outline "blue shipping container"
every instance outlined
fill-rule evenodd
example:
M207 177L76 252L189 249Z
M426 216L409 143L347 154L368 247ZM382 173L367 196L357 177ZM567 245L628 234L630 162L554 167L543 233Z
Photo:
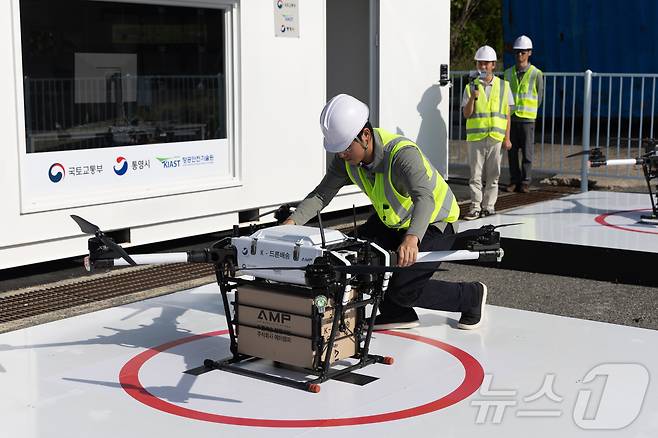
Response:
M532 39L534 48L531 60L545 72L583 72L588 69L600 73L658 73L658 0L540 0L534 1L522 0L503 0L503 22L505 51L504 58L505 67L513 65L512 44L518 36L524 34Z
M629 73L658 74L658 0L539 0L535 1L503 0L503 21L505 53L503 57L505 68L514 64L513 43L518 36L525 34L533 40L533 51L531 62L545 72L574 72L581 73L588 69L596 73ZM600 115L609 114L636 121L641 116L645 118L654 114L654 103L651 99L658 90L654 79L595 77L592 84L592 114ZM582 78L578 78L579 85L574 96L571 79L564 84L561 77L555 82L547 80L546 95L550 96L555 93L558 106L565 100L565 116L582 116ZM575 96L576 104L571 104Z

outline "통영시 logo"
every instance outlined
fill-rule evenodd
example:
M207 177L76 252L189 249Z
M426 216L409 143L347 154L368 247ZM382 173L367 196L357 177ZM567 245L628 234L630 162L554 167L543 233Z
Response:
M128 168L128 163L127 161L124 157L120 156L116 158L116 163L118 164L113 167L115 174L119 175L119 176L123 175L127 172ZM120 166L117 170L117 165L119 165Z

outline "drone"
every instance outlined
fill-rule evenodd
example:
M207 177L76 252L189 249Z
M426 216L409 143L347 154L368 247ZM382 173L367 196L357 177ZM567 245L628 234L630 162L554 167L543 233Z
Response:
M636 158L622 159L607 159L599 147L569 155L566 158L584 155L589 155L589 162L591 167L641 165L647 185L652 208L651 214L641 216L640 221L642 223L658 225L658 183L655 192L652 188L652 180L658 179L658 140L650 139L645 142L646 153Z
M207 358L200 367L185 371L189 374L198 375L214 370L221 370L315 393L320 392L320 384L330 379L349 381L360 375L352 372L376 363L390 365L394 362L393 357L371 354L370 347L376 313L393 273L410 270L438 271L437 264L443 261L474 260L480 262L500 262L504 254L496 226L488 225L458 233L465 249L419 253L416 264L406 267L397 266L397 254L356 235L356 216L354 216L354 236L348 236L337 230L324 228L318 211L319 228L295 225L264 226L244 236L236 225L231 237L226 237L203 249L174 253L130 254L97 226L79 216L70 215L84 233L91 235L88 241L88 254L84 259L84 266L90 272L97 269L143 264L204 263L213 264L225 313L230 341L230 356L219 360ZM270 360L276 368L288 368L288 373L261 371L247 365L260 360ZM275 216L280 223L289 216L290 206L285 205L276 210ZM297 373L299 377L290 377L291 372Z

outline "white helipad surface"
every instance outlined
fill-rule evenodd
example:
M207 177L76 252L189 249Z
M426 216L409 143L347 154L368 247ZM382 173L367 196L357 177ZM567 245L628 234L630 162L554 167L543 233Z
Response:
M468 222L463 220L459 225L459 231L479 227L485 224L500 224L522 222L522 224L499 229L503 238L509 238L608 248L655 253L658 252L658 226L654 225L639 223L640 216L651 213L651 206L648 194L590 191L515 209L488 217Z
M539 437L576 436L658 437L658 390L654 379L658 374L658 332L489 306L485 327L472 333L455 329L457 314L422 311L420 329L374 334L373 352L396 357L393 366L375 364L358 372L380 378L364 387L332 380L323 384L321 393L314 394L216 370L196 377L181 372L199 366L206 357L221 358L228 355L228 337L220 334L226 326L215 284L191 290L0 335L0 423L3 437L142 437L146 436L243 437L353 436L410 437L526 436Z

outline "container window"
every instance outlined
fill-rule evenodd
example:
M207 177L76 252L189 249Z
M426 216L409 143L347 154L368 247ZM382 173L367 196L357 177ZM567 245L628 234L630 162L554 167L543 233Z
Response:
M227 138L226 89L225 11L220 9L133 4L80 0L20 0L22 55L26 143L28 153L100 148Z

